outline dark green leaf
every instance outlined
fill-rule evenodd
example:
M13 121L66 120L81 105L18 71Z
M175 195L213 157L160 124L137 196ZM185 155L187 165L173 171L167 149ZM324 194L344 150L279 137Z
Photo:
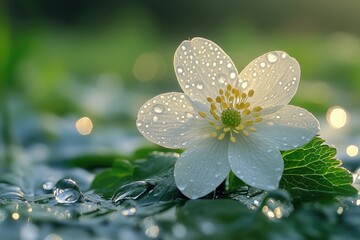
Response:
M356 189L351 185L353 180L351 173L344 168L340 167L341 161L334 158L337 150L324 144L324 140L316 136L313 140L301 148L289 151L282 152L285 166L283 176L280 183L280 187L285 189L290 192L295 202L306 201L331 201L337 196L349 196L357 194Z

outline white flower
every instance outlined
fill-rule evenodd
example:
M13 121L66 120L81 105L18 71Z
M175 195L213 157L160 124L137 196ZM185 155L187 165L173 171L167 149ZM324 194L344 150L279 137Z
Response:
M319 130L319 123L313 115L304 109L291 105L287 105L297 90L300 78L300 68L298 62L283 51L275 51L267 53L255 59L239 74L232 61L217 45L210 41L202 38L194 38L190 41L185 41L177 48L174 58L174 66L178 81L184 93L171 92L159 95L150 100L142 106L138 114L137 126L140 132L149 140L167 148L182 148L186 149L178 159L174 171L175 181L180 191L188 197L194 199L204 196L212 191L225 180L231 170L238 177L250 186L269 191L277 189L283 172L284 165L280 150L290 150L303 145L312 139Z

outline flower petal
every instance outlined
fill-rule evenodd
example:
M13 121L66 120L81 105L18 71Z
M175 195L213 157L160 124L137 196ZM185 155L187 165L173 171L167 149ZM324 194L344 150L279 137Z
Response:
M183 41L177 49L174 58L174 66L176 75L180 85L185 94L198 101L203 103L207 103L207 97L213 97L217 95L219 89L224 87L229 83L234 86L238 73L236 67L232 61L224 52L221 48L214 43L206 39L200 38L194 38L190 41Z
M284 166L283 160L280 151L266 142L262 142L251 136L236 135L237 141L240 144L234 143L229 143L229 150L228 154L230 166L235 175L250 186L268 191L277 189L281 178Z
M175 181L177 186L182 193L191 199L195 199L206 195L212 191L225 180L230 171L227 155L228 147L228 141L220 141L216 139L209 138L185 151L176 162L174 171Z
M283 150L290 150L301 146L305 144L311 140L319 131L319 123L315 117L310 113L306 110L297 106L287 105L282 108L274 113L269 115L265 117L263 121L258 123L254 126L256 130L255 136L256 135L260 138L264 138L268 141L275 145L278 149Z
M136 125L140 132L149 140L162 146L169 148L185 148L192 145L195 142L208 136L211 131L210 126L206 121L198 116L198 111L202 110L203 104L198 103L193 101L188 97L185 94L173 92L159 95L151 99L141 107L138 113Z
M274 52L269 52L257 58L247 65L239 75L239 78L237 87L240 89L249 90L254 89L254 96L249 100L252 106L261 106L262 108L273 107L281 105L286 105L293 97L297 90L300 78L300 67L297 61L286 53L281 51L272 51Z

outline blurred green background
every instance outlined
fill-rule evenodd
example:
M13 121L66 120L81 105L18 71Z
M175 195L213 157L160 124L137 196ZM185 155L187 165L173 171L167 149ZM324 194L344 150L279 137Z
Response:
M210 39L222 47L233 60L240 70L254 58L270 50L285 50L299 61L302 69L302 78L299 89L292 103L308 109L318 117L322 125L321 135L331 144L335 144L339 150L339 155L346 159L357 159L360 142L359 112L360 90L360 1L354 0L343 1L329 0L313 1L309 0L297 1L282 0L266 1L217 1L213 0L203 1L184 0L180 1L150 1L82 0L76 1L66 0L58 1L38 0L28 1L15 0L0 2L0 72L1 116L0 158L8 159L12 155L9 146L19 146L25 149L37 149L37 157L44 157L75 154L82 151L109 151L130 152L140 145L149 144L136 130L135 121L138 109L147 100L160 93L170 91L180 91L172 65L173 55L177 47L183 40L198 36ZM344 110L340 115L329 116L334 106ZM76 125L77 120L87 117Z

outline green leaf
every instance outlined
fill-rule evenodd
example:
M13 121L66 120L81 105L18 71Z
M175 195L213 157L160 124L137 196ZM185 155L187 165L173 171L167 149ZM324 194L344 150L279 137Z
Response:
M357 190L351 185L353 180L351 173L347 170L339 165L343 163L339 160L334 158L336 154L336 149L324 144L324 140L316 136L313 140L301 148L283 152L282 154L285 166L283 176L280 183L280 187L290 192L293 198L294 202L307 201L330 201L339 196L349 196L357 194Z
M154 152L146 159L136 160L132 162L124 160L119 160L115 162L112 169L105 170L96 176L92 184L91 188L96 190L96 192L106 197L110 197L116 194L127 196L126 192L122 192L121 186L131 183L136 183L137 181L146 181L148 187L148 191L144 191L144 195L137 199L139 203L149 204L161 201L172 201L179 198L182 196L175 184L173 173L173 167L178 157L178 153L168 153ZM139 184L139 187L143 188L143 185ZM136 184L132 186L137 186ZM137 192L133 189L131 190Z

